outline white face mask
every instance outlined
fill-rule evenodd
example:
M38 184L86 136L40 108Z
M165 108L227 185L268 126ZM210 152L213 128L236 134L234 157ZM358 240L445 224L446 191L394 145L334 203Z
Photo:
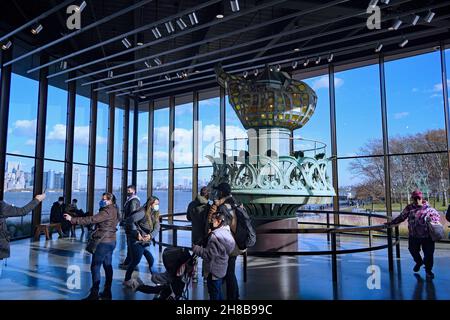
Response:
M155 205L153 208L154 211L159 211L159 205Z
M213 203L213 200L209 199L211 200L208 200L208 203L210 206L213 205L214 201Z

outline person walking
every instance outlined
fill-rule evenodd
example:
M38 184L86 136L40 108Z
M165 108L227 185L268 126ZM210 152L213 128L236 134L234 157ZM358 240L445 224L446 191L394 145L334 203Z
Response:
M408 247L409 251L415 262L415 265L413 271L417 273L423 265L425 266L426 276L429 279L433 279L434 275L432 271L434 260L435 243L431 237L428 228L428 221L436 222L440 222L440 216L438 212L428 204L428 202L423 199L423 194L420 190L416 190L411 193L412 203L408 204L396 218L389 222L385 223L389 228L408 219L408 230L409 234ZM424 254L423 259L420 252L422 248Z
M6 219L14 217L21 217L26 215L33 210L45 199L46 195L44 194L40 194L35 196L33 200L24 206L22 207L17 207L6 202L0 199L0 260L6 259L10 257L10 236L7 228Z
M229 256L234 249L236 244L226 220L225 215L221 212L212 213L212 228L206 243L205 247L197 245L193 245L193 252L204 259L205 263L205 272L207 276L207 284L210 300L223 300L222 293L222 283L227 273L227 269L229 261Z
M206 186L201 188L200 192L194 200L188 205L187 214L187 219L192 222L192 226L191 241L192 245L202 245L208 234L208 215L210 203L209 198L209 191ZM194 268L193 282L197 282L198 279L197 262ZM204 279L206 282L206 276L204 272L204 263L202 263L202 270Z
M151 253L148 249L152 240L154 240L158 234L160 226L159 217L159 199L153 196L148 198L146 203L125 220L125 229L128 241L128 246L130 250L130 256L131 260L126 272L123 284L127 287L134 288L134 283L131 278L133 272L140 262L143 256L146 258L151 274L154 261L154 259Z
M112 255L116 245L116 236L117 226L120 219L117 207L115 203L115 197L110 193L103 193L99 211L96 215L83 217L73 217L68 214L64 214L64 218L72 224L85 225L93 224L96 225L95 237L99 242L92 257L91 265L92 285L89 295L83 300L97 300L100 298L103 300L112 300L111 288L113 276L112 259ZM103 292L99 294L99 290L101 279L101 275L100 271L102 264L105 272L105 283Z
M129 218L131 214L140 208L140 200L136 193L136 187L133 185L129 185L127 188L127 199L124 205L123 210L123 214L122 218L121 225L125 225L125 220ZM131 251L128 245L129 240L127 235L127 252L125 260L119 264L119 268L126 270L128 266L131 261Z

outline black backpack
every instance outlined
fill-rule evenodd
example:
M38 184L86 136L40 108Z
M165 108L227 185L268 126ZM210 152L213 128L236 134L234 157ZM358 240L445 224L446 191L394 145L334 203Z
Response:
M251 220L245 208L241 205L236 205L233 200L233 203L225 202L231 205L231 209L229 209L225 206L229 222L228 224L230 225L233 217L233 210L235 216L237 220L235 233L233 235L237 245L240 250L244 250L255 245L256 241L256 233Z

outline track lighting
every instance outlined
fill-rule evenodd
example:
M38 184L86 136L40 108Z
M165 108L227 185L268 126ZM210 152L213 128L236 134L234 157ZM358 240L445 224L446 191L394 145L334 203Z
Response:
M296 69L298 65L298 61L293 61L292 64L292 68L295 69Z
M187 25L182 18L178 18L176 21L177 24L181 30L183 30L187 28Z
M382 43L378 44L378 45L375 50L376 53L380 52L382 50L383 46L383 44Z
M299 52L300 50L300 48L294 48L294 52Z
M169 34L175 31L174 27L171 21L169 21L165 23L165 25L166 29Z
M144 81L140 80L138 82L138 87L142 87L143 86L143 82Z
M127 49L131 47L131 43L127 38L123 38L125 39L122 39L122 43Z
M60 65L60 69L63 70L65 70L67 67L67 61L63 60L64 61L61 61Z
M236 12L240 10L239 4L239 0L231 0L230 3L232 11L232 12Z
M138 96L141 98L139 99L146 99L146 97L147 96L143 95Z
M259 71L258 69L254 69L253 73L255 77L258 75Z
M152 67L150 63L147 61L144 62L144 63L147 68L150 69Z
M248 71L244 71L243 73L243 77L246 78L248 77Z
M42 30L43 28L42 24L39 23L37 24L36 25L32 27L31 32L31 33L35 35L39 34Z
M162 61L158 58L157 58L152 59L154 60L155 64L159 66L162 65Z
M178 79L181 79L182 77L182 75L178 72L177 71L176 75Z
M435 12L429 11L425 17L424 20L428 23L430 23L433 19L435 15Z
M321 57L319 56L316 60L316 65L318 65L321 61Z
M108 73L108 78L113 78L114 74L113 70L109 70Z
M191 25L195 25L199 23L195 12L193 12L188 15Z
M1 46L2 50L8 50L12 45L12 43L9 39L8 41L2 44Z
M276 71L279 72L281 71L281 67L280 64L277 64L275 68Z
M402 20L398 19L397 18L389 29L390 30L398 30L402 24L403 23Z
M409 40L408 39L404 39L399 45L402 49L404 47L408 44Z
M139 46L143 46L144 44L144 35L142 33L138 33L140 34L137 34L137 40L136 45Z
M224 17L224 15L222 14L217 14L216 17L218 19L223 19Z
M390 3L390 0L381 0L382 3L386 5Z
M334 54L332 53L331 52L328 56L327 60L330 64L332 62L334 58Z
M374 8L372 7L376 7L378 3L378 0L372 0L370 1L368 6Z
M165 79L168 81L171 81L171 79L170 75L165 75Z
M309 64L310 60L308 59L306 59L303 65L305 67L307 67Z
M87 4L86 1L84 1L79 5L81 6L76 7L75 10L76 12L80 12L84 10Z
M155 28L152 28L152 32L155 38L158 39L162 37L162 36L158 28L157 27L153 27Z
M188 77L188 73L185 71L182 72L182 77L186 79Z
M419 15L414 15L412 19L411 25L412 24L413 26L417 25L418 21L419 21L420 17Z

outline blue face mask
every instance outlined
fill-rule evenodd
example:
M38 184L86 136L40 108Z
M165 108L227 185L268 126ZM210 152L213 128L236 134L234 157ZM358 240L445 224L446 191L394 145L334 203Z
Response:
M102 208L107 206L107 204L106 200L101 200L99 203L99 207Z

